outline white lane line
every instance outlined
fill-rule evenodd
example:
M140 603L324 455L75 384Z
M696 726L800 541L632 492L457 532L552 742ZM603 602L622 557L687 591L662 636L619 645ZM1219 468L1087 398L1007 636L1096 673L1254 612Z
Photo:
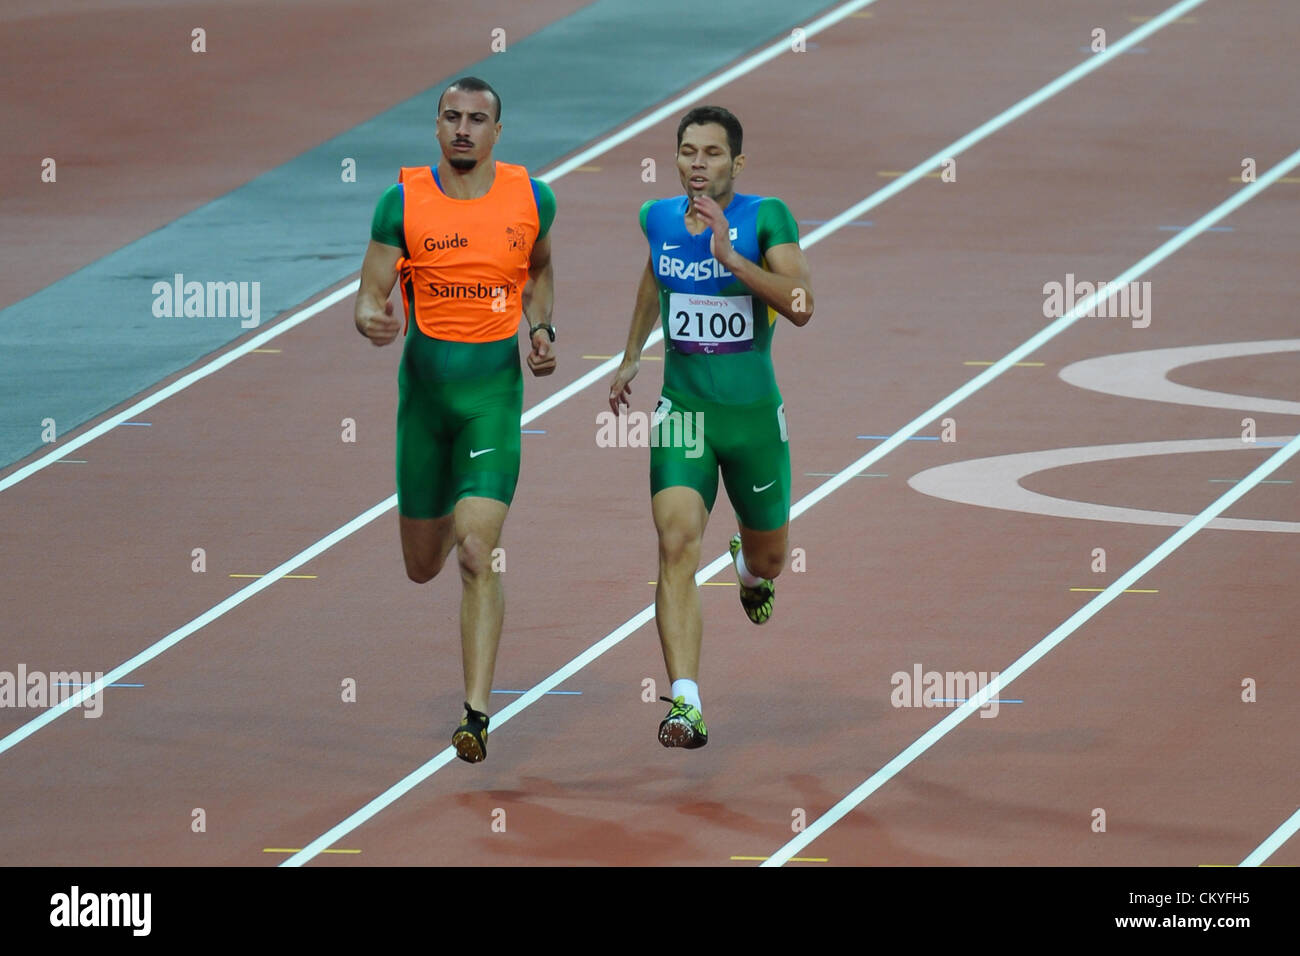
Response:
M342 540L393 508L396 503L396 496L393 495L373 507L311 546L288 560L270 572L264 577L245 587L188 624L178 629L108 673L100 680L65 700L58 706L47 711L40 717L20 727L4 738L0 740L0 754L4 752L62 714L67 712L77 706L88 697L101 690L103 685L117 680L151 660L204 626L255 595L265 589L285 575L292 572L336 543ZM526 412L521 417L521 426L526 424L548 410L607 374L617 366L620 358L616 357L605 362L543 401ZM249 351L263 344L290 327L289 323L298 324L311 316L299 312L274 328L261 333L239 348L204 367L197 370L174 384L177 385L193 376L194 382L219 368L216 363L226 359L225 364L237 357L236 352L241 354L245 347ZM888 198L900 192L899 182L914 183L923 177L919 174L932 167L936 164L928 160L920 166L915 167L893 182L865 199L859 206L865 208L871 208ZM801 244L806 248L810 247L827 236L833 233L844 224L848 224L853 217L840 215L802 240ZM518 699L494 717L494 726L498 726L515 713L530 705L542 696L544 692L535 695L531 692ZM355 280L332 294L327 300L323 300L310 308L312 315L336 301L353 293L359 288L359 281ZM819 31L830 25L830 18L839 13L843 14L840 19L857 9L867 5L875 0L868 0L864 2L859 0L845 5L826 17L822 18L809 27L810 32L814 25L821 24L815 28ZM711 564L697 574L697 581L702 582L710 578L730 562L729 555L723 554ZM898 444L898 433L890 439L867 455L859 462L869 459L873 461ZM843 478L844 473L840 472L840 477L827 482L811 495L804 499L795 508L801 510L792 510L792 518L803 511L799 507L823 489L837 481L842 485L847 479ZM984 380L981 385L995 377L1005 369L999 368L1003 363L997 363L988 369L974 381ZM155 401L145 400L122 413L122 420L162 400L159 398ZM755 66L772 58L777 44L755 56ZM282 865L301 865L302 861L294 862L320 841L318 840ZM646 342L648 347L662 340L662 328L657 328ZM1204 0L1184 0L1184 2L1175 6L1171 11L1200 3ZM697 88L696 96L704 94L698 91L708 92L717 87L707 83ZM606 144L606 149L611 148L618 143L614 141L619 134L615 134L602 142ZM1076 307L1076 312L1090 306L1091 301L1096 298L1095 294ZM115 416L100 426L106 431L117 422L119 416ZM595 647L600 647L624 629L620 628L609 635ZM1262 187L1272 180L1261 179L1247 188ZM75 446L70 442L61 449L64 454ZM83 444L97 436L89 433L84 438ZM451 753L451 747L434 759L439 760L445 755ZM1134 33L1144 31L1151 32L1152 23ZM549 174L552 180L563 174L555 171ZM623 626L626 627L642 616L639 615ZM598 653L592 655L591 660L604 652L605 647ZM977 129L983 130L990 126L988 122ZM619 637L607 646L612 646L623 638ZM8 484L0 483L0 491L9 486ZM1164 20L1164 14L1153 23ZM13 478L20 473L16 472L8 478ZM993 129L988 129L984 135L991 133ZM32 465L41 464L42 459ZM1048 86L1055 86L1058 80ZM1078 68L1065 75L1076 72ZM585 666L586 660L579 666ZM785 47L785 40L780 45ZM586 658L585 654L578 659ZM737 68L744 65L743 61ZM1097 55L1104 58L1104 54ZM1176 241L1177 237L1169 242ZM591 155L584 158L590 159ZM834 486L839 488L839 483ZM1009 118L1004 122L1010 122ZM1121 39L1120 44L1125 41Z
M279 865L300 866L400 798L454 758L454 750L450 746ZM654 617L653 603L492 717L496 729ZM946 399L926 413L928 417L914 421L794 505L791 511L792 519L847 482L949 408ZM1095 293L1029 342L992 366L951 396L953 406L1010 368L1026 354L1076 321L1101 299ZM800 241L805 250L857 218L860 211L877 205L903 190L899 183L913 184L951 153L945 150L919 165L850 209L854 214L842 213ZM967 148L1065 87L1060 81L1069 76L1072 83L1091 71L1076 67L1059 79L978 128L975 132L957 141ZM1123 49L1126 41L1136 42L1205 0L1184 0L1148 24L1146 32L1135 31L1111 48L1112 54ZM1152 266L1161 259L1154 257L1167 248L1166 256L1191 239L1213 212L1174 237L1137 265ZM703 584L732 562L725 552L696 574L696 583ZM1251 186L1264 187L1274 181L1267 174ZM601 370L614 368L619 361L617 357L601 365ZM1255 194L1251 193L1222 214L1234 209ZM663 338L658 328L648 345ZM1108 287L1114 295L1119 289L1113 284ZM598 377L592 371L584 380Z
M311 305L293 314L283 321L243 342L197 369L183 376L84 432L69 439L35 460L0 479L0 492L9 488L145 411L209 376L352 294L359 288L359 280L353 280L350 284L338 289Z
M365 805L281 863L281 867L299 867L378 814L455 758L455 749L449 746L387 789ZM653 603L633 617L491 717L491 731L495 732L501 726L627 637L655 617ZM697 575L697 581L702 581L701 575L711 576L722 566L723 560L719 559Z
M1240 866L1258 867L1268 858L1300 829L1300 808L1243 860Z
M1145 575L1253 487L1300 451L1300 436L1296 436L1249 474L1247 478L1216 500L1019 658L979 692L920 737L771 856L762 866L781 866L807 846L979 709L1122 593Z
M98 691L102 686L135 670L228 611L236 607L396 506L397 495L392 495L204 613L112 670L101 679L0 739L0 755ZM360 289L358 278L312 305L109 419L0 481L0 492L134 416L209 375ZM613 372L621 361L621 355L605 361L521 414L521 427ZM733 80L772 58L777 47L790 48L786 39L745 60L721 76L700 86L672 104L678 104L716 89L722 77ZM853 0L812 24L806 32L818 32L875 0ZM605 138L582 155L588 159L618 145L627 130ZM552 182L576 167L571 161L539 177ZM662 326L657 328L647 337L647 349L663 340ZM628 128L640 132L646 126L636 124Z
M784 53L792 52L792 38L787 35L720 74L658 108L596 146L581 152L556 167L553 174L557 177L573 170L667 118L675 118L683 107L724 86ZM852 0L801 28L805 37L814 36L873 3L877 0Z
M203 613L108 672L104 676L16 729L0 740L0 755L63 714L76 708L86 699L92 697L109 684L118 681L210 623L252 598L333 546L393 509L398 502L395 494L380 502ZM618 362L611 359L521 415L521 427L615 368ZM662 329L656 331L662 339Z
M838 229L924 177L929 172L1020 117L1189 11L1201 5L1206 0L1183 0L1109 47L1105 52L1096 54L938 152L871 196L833 218L809 235L808 239L819 238L822 231Z
M120 424L198 382L359 290L359 277L316 303L291 315L286 319L117 414L64 443L0 480L0 493L111 430ZM607 152L676 112L682 106L696 100L746 74L791 48L789 36L744 59L716 77L702 83L620 131L602 138L590 147L538 176L542 181L553 182L594 158ZM815 35L877 0L851 0L803 28L805 36ZM602 365L579 380L588 384L618 365ZM646 347L662 340L662 331L657 329Z
M1300 164L1299 149L1255 181L1241 189L1129 268L1112 282L1105 295L1091 294L1065 315L1057 319L958 389L912 421L859 460L859 466L865 468L901 444L928 424L938 418L1075 323L1099 302L1116 296L1121 283L1125 286L1163 261L1209 227L1252 199L1263 190ZM808 506L837 489L852 478L858 466L822 484L809 497L817 496Z
M395 495L362 514L227 598L187 624L177 629L64 700L0 739L0 754L5 752L63 714L81 705L84 700L97 694L107 685L116 682L255 595L391 509L396 501Z
M1100 301L1118 294L1119 288L1161 262L1215 222L1233 212L1300 163L1300 149L1149 254L1108 285L1108 295L1091 294L1072 309L877 446L792 506L792 520L853 478L936 419L1088 314ZM448 747L336 826L304 846L302 850L279 865L300 866L391 804L454 758L454 750ZM583 653L546 678L492 718L496 729L654 617L653 603ZM695 575L700 585L731 564L730 554L725 552ZM989 694L974 698L951 715L973 712L995 695ZM1086 607L1127 586L1111 586ZM1256 470L1254 475L1283 453L1279 451ZM1239 498L1247 478L1233 488ZM813 245L818 239L810 237L804 245ZM761 865L774 865L773 858Z

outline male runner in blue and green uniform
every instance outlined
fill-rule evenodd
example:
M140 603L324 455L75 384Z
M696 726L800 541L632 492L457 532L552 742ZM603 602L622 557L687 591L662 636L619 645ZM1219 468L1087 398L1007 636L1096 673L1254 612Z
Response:
M522 390L517 327L525 313L530 323L529 367L536 376L554 371L553 286L549 232L555 213L555 195L522 167L493 161L491 153L501 131L499 95L481 79L466 77L451 84L440 99L436 133L443 157L436 167L403 167L399 182L383 193L374 216L355 309L356 328L379 347L393 341L400 327L388 297L399 278L408 330L400 368L397 426L397 491L401 540L408 577L421 584L438 574L453 546L457 546L463 588L460 623L466 697L464 715L452 739L459 757L471 763L486 757L489 695L504 615L504 594L493 556L519 476Z
M769 353L778 313L801 327L813 316L810 268L799 246L797 223L781 199L735 193L734 180L744 167L741 124L728 110L707 106L690 110L678 124L677 168L686 196L645 203L639 215L651 252L639 286L625 354L608 394L611 409L627 404L643 347L656 319L663 323L665 342L664 385L652 422L651 479L652 511L660 544L655 618L671 683L671 710L659 726L659 740L666 747L697 748L708 742L697 683L703 624L695 573L698 569L703 533L717 493L719 470L735 511L739 530L729 545L739 575L741 603L752 622L762 625L773 611L774 579L785 566L792 475L784 410ZM704 443L680 441L686 416L703 425Z

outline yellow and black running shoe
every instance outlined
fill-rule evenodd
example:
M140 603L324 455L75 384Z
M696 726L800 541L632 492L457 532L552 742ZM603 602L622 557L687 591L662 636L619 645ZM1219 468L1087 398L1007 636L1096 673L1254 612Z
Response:
M475 710L466 702L464 706L466 713L451 740L458 757L466 762L475 763L483 761L486 756L489 718L487 714Z
M761 625L769 619L773 610L774 602L774 581L763 578L757 587L749 587L739 581L740 600L745 611L751 622ZM741 548L741 537L738 532L731 540L729 549L734 565Z
M660 699L673 705L659 727L659 740L664 747L694 749L705 746L708 741L708 731L698 708L687 704L684 697L679 696L674 699L662 697Z

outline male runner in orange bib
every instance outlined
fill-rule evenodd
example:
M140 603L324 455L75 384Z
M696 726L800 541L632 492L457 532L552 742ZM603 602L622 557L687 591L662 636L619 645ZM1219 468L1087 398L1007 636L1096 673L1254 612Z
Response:
M406 338L400 370L397 433L397 483L400 533L407 574L416 583L426 583L440 571L453 545L457 547L463 590L460 619L465 689L464 715L451 740L460 758L475 763L486 758L489 696L504 614L503 586L491 563L519 475L522 380L517 332L525 312L530 322L529 368L538 376L554 372L553 285L549 231L555 212L554 193L520 166L493 161L492 150L501 132L499 95L485 81L467 76L451 84L440 99L436 133L443 157L436 167L403 167L398 183L384 193L374 215L355 308L356 328L378 347L392 342L401 327L387 298L400 277Z

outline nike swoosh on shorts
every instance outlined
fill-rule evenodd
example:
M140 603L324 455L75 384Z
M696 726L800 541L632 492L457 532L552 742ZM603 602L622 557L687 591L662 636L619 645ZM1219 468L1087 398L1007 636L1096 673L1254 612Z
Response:
M478 451L472 450L469 453L469 457L472 459L492 451L497 450L494 448L487 448L489 449L477 450Z
M775 480L774 480L761 487L757 486L753 486L753 490L756 494L766 490L771 487L775 484Z

